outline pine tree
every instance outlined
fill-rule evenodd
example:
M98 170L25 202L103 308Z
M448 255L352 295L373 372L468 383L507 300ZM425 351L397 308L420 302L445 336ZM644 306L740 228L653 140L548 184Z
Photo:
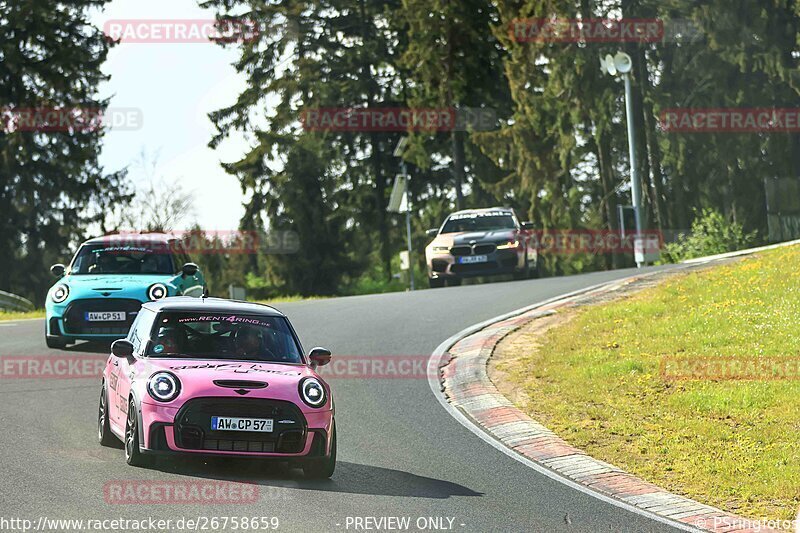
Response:
M285 228L287 213L300 211L302 206L288 206L289 201L306 202L305 191L319 203L308 207L334 226L326 237L332 241L325 249L336 255L324 258L336 271L356 275L347 256L375 258L382 264L385 278L390 279L393 242L391 224L386 212L390 184L398 168L398 162L391 155L400 134L369 131L304 131L301 122L304 112L322 108L390 107L397 104L396 70L390 64L397 38L387 21L397 4L375 0L336 0L328 2L234 2L211 0L202 5L217 8L224 14L233 9L248 9L240 17L260 21L263 39L241 45L241 58L235 67L248 75L248 86L234 105L211 114L220 134L211 142L212 147L235 129L253 133L256 146L242 160L227 166L228 171L238 176L244 192L251 195L251 213L264 209L271 224ZM290 172L309 171L308 165L289 165L287 159L289 152L319 162L314 176L294 175ZM256 123L249 118L267 106L267 96L278 99L274 114ZM330 279L326 292L336 288L337 279ZM304 146L293 153L295 143ZM306 228L291 228L303 234ZM297 219L299 224L309 219Z
M45 289L52 281L47 271L48 263L63 259L87 226L104 220L102 207L131 199L124 182L125 172L104 173L97 160L104 130L94 127L78 127L70 131L37 131L33 128L13 126L24 113L35 110L81 110L94 114L106 109L108 101L97 99L97 85L108 78L100 70L111 44L88 20L88 10L105 6L107 0L78 0L68 3L45 0L0 3L0 111L6 119L0 129L0 276L0 288L23 294L42 302Z
M411 75L408 100L412 107L451 108L464 117L473 110L476 117L482 110L488 117L492 113L501 117L509 116L511 103L509 90L503 75L503 49L491 33L491 26L497 23L498 14L492 2L484 0L469 0L457 3L446 0L404 0L399 17L407 24L408 45L400 61ZM481 157L469 138L469 129L479 129L480 125L465 123L430 140L424 135L416 135L420 149L411 152L419 164L428 167L430 161L446 158L455 191L455 208L465 208L464 187L468 185L468 171L480 163L476 160ZM487 161L483 161L482 171L487 172ZM479 188L481 183L472 182Z

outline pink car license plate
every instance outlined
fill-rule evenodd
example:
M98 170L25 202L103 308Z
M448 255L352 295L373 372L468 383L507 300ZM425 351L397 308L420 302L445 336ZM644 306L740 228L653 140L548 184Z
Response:
M270 419L245 418L229 417L223 417L213 416L211 419L211 429L221 431L244 431L267 432L272 432L274 420Z

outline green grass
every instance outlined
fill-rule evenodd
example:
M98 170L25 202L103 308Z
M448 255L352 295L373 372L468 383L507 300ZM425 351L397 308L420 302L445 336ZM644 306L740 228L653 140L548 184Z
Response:
M662 358L687 357L783 358L800 356L800 247L781 248L700 273L679 275L626 299L583 309L570 322L552 329L541 338L542 348L496 364L499 370L507 373L510 384L522 389L526 411L578 448L668 489L752 518L794 519L800 502L800 380L765 381L668 380L659 373Z
M0 311L0 321L8 321L28 319L35 318L44 318L45 314L45 309L38 309L28 312L22 312Z
M312 296L290 295L284 296L278 296L270 299L258 300L253 302L268 305L274 305L293 302L309 300L319 300L329 298L325 296Z

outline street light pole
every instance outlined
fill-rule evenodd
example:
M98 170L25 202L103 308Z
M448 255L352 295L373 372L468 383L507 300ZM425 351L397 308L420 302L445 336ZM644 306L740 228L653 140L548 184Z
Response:
M636 156L636 140L631 79L632 61L631 57L623 52L619 52L614 56L609 55L600 58L601 70L613 76L620 74L624 78L627 127L629 150L631 188L636 230L634 239L635 257L637 268L641 268L645 259L643 241L643 226L641 202L641 183L639 177L639 169Z
M389 204L387 208L388 212L402 213L401 207L403 197L400 193L400 184L402 183L406 207L406 223L407 245L408 268L410 287L411 292L415 290L414 271L412 256L411 213L410 179L406 163L403 157L405 151L408 143L408 136L403 136L399 141L393 153L394 156L400 158L401 169L402 173L402 182L399 180L399 176L396 176Z
M626 111L629 151L632 198L635 220L636 229L635 240L636 245L641 246L643 225L642 221L641 204L641 183L639 175L639 167L636 155L636 135L634 121L634 116L631 79L629 73L626 72L622 74L625 86ZM642 264L637 258L637 268L641 268Z
M409 186L409 175L405 161L401 161L401 166L404 178L405 184L406 214L407 250L408 248L408 268L410 283L410 290L415 291L414 270L412 255L411 217L411 202Z

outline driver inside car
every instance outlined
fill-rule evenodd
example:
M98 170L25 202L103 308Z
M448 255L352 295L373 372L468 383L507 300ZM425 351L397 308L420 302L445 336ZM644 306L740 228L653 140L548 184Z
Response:
M180 353L178 334L174 326L160 327L157 337L153 343L153 347L152 351L157 354L165 353L166 354L175 354Z
M116 262L114 258L107 254L98 254L95 260L95 264L90 266L88 270L91 273L97 274L114 273L114 267Z
M258 357L262 355L262 340L260 331L256 328L246 326L242 326L236 331L235 339L236 353L239 355L249 357Z

